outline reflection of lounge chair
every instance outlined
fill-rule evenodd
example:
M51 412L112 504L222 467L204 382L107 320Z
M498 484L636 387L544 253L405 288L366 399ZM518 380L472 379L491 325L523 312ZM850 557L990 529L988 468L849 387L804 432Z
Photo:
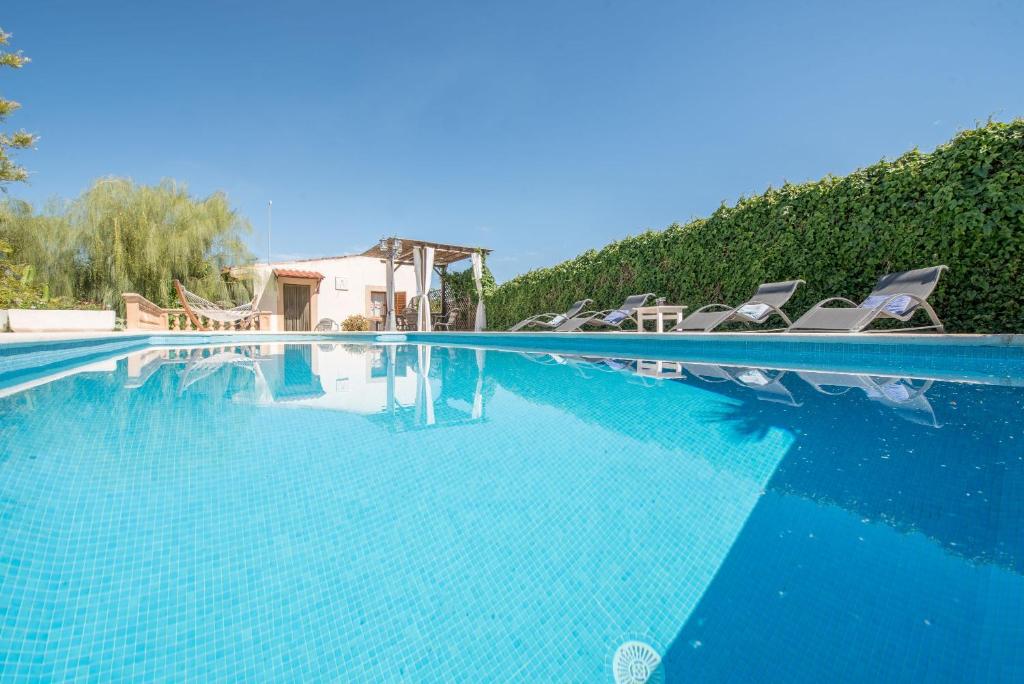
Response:
M636 363L636 371L638 375L658 379L680 379L684 377L681 363L677 361L652 360L638 359Z
M753 391L759 400L780 403L799 408L803 404L797 401L781 381L788 372L773 369L746 367L726 367L714 364L694 363L683 363L682 367L691 375L704 382L713 383L731 382Z
M931 325L894 329L889 332L934 329L940 333L944 331L943 325L927 301L946 266L939 266L889 274L880 278L870 295L859 305L848 299L841 297L828 298L816 304L789 327L788 331L821 332L861 332L877 320L888 318L908 323L919 309L924 311L931 320ZM829 302L843 302L847 307L825 307Z
M584 299L576 302L563 313L546 313L538 314L523 320L510 328L509 331L518 331L524 328L534 326L551 330L555 329L563 323L579 314L587 304L589 304L593 301L589 299Z
M567 357L556 353L534 352L516 352L521 356L532 362L543 365L554 366L565 366L572 367L579 376L585 379L590 379L590 376L583 371L583 367L590 364L580 363L579 357Z
M672 331L677 332L708 332L728 322L741 322L759 325L766 323L774 314L780 316L788 327L792 323L781 307L787 303L803 280L790 281L762 284L748 301L734 308L723 304L711 304L698 309L682 320Z
M633 359L587 356L579 356L578 359L590 368L606 373L624 375L628 383L651 388L657 384L649 375L641 374L638 370L639 360Z
M932 406L925 396L934 381L926 380L918 387L913 379L904 377L895 378L843 373L812 371L797 371L798 376L820 393L830 396L838 396L846 393L852 389L860 389L871 400L889 407L901 417L909 422L937 428L941 426L936 417Z
M633 325L638 325L635 317L636 309L644 305L650 297L654 297L654 292L628 296L620 308L601 311L592 311L581 313L564 322L555 329L556 332L569 332L579 330L586 325L622 330L622 326L628 321L632 321Z

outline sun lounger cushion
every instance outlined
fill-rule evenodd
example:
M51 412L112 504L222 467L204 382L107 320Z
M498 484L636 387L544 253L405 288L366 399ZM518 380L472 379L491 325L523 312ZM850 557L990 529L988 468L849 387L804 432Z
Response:
M738 308L737 312L754 319L759 319L765 315L771 308L768 304L753 303L751 304L746 304Z
M603 319L604 323L616 324L624 320L628 315L626 311L620 310L615 310L606 315Z
M562 314L558 314L553 317L548 323L548 325L553 326L557 326L561 324L567 320L566 316Z
M902 316L906 314L913 304L911 297L904 295L895 298L884 307L884 310L894 315ZM884 295L881 294L869 296L859 307L873 309L879 305L891 295Z

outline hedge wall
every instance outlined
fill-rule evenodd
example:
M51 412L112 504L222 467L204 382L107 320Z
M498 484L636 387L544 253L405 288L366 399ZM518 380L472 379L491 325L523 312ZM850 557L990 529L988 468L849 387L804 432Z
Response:
M846 296L858 301L866 296L880 274L943 263L950 267L931 300L950 332L1024 332L1024 118L1007 123L993 123L963 132L928 155L914 150L893 161L883 161L844 177L827 177L814 183L790 184L718 209L710 217L630 237L549 268L527 272L499 286L488 299L489 326L500 330L535 312L564 310L571 301L590 296L601 309L617 306L629 294L652 291L693 309L710 302L743 302L761 282L801 278L807 281L787 307L793 319L816 302L830 296Z

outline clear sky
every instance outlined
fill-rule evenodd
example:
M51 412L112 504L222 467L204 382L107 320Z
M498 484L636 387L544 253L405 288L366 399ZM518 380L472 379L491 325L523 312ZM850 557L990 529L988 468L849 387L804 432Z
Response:
M8 123L40 134L39 150L18 157L32 171L31 184L10 188L10 195L35 201L77 195L99 176L120 174L148 184L170 176L200 195L221 189L254 226L253 250L266 255L266 202L274 200L274 257L330 255L365 249L386 233L492 247L491 267L500 281L636 232L708 214L721 204L781 183L841 174L915 146L929 149L979 120L1024 116L1024 1L733 2L509 1L356 2L7 0L0 11L0 24L34 62L20 72L0 73L0 92L24 104Z

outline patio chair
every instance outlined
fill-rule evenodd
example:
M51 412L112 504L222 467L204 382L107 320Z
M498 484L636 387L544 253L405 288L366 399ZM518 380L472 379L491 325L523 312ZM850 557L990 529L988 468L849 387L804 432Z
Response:
M682 320L671 332L710 332L719 326L729 322L742 322L757 325L763 325L774 315L778 315L785 322L785 326L774 330L782 330L793 324L782 308L805 281L798 280L762 284L748 301L736 307L730 307L724 304L710 304L698 309Z
M646 293L628 296L620 308L601 311L590 311L578 314L555 328L555 332L567 332L578 331L585 325L589 325L620 330L627 321L631 321L636 326L635 312L637 308L643 306L655 293Z
M414 307L410 306L406 306L396 320L399 330L406 331L416 331L418 324L418 313Z
M543 313L524 319L507 330L512 331L518 331L531 326L536 326L550 330L553 330L566 321L576 316L583 310L586 305L592 303L592 299L585 299L574 302L564 313Z
M458 311L454 308L449 311L447 315L439 319L432 324L433 329L438 330L443 329L447 331L451 331L452 327L456 324L458 316Z
M889 274L880 278L870 295L859 305L848 299L841 297L828 298L816 304L788 328L788 332L840 332L853 333L860 332L879 319L893 319L908 323L919 309L924 311L931 320L931 325L892 329L887 332L901 332L932 329L939 333L944 332L944 327L927 300L933 291L943 271L949 269L945 264L933 267ZM824 305L837 301L849 305L844 307L828 307Z

